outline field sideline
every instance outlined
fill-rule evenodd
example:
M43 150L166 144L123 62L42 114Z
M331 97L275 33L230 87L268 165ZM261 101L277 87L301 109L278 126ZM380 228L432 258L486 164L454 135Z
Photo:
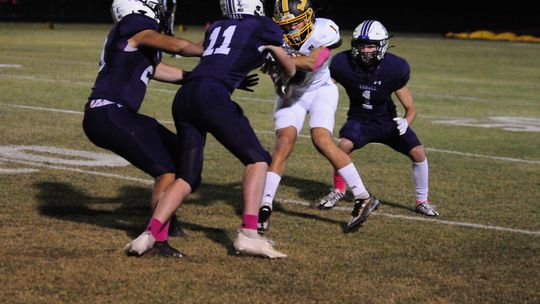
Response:
M381 145L370 145L352 155L366 185L383 203L357 233L343 234L352 204L350 196L335 209L325 212L312 208L331 185L331 166L314 149L304 128L277 195L278 202L269 237L277 243L276 248L290 255L287 259L275 261L236 255L232 246L241 213L240 180L242 166L209 135L201 188L178 212L187 236L170 240L189 256L181 262L158 258L126 258L121 248L142 230L148 218L151 179L117 157L90 144L81 129L82 108L97 73L97 61L109 25L59 24L51 31L42 24L0 24L0 206L0 229L5 245L0 247L0 302L13 303L89 302L274 303L308 302L347 303L540 303L540 91L537 83L540 78L540 45L521 43L451 40L429 35L394 33L389 51L407 58L412 68L410 87L419 113L412 127L425 145L430 165L430 196L442 215L434 220L414 214L414 195L409 160ZM265 148L273 149L272 87L268 79L259 73L261 81L254 93L236 92L233 97L244 109ZM174 130L169 107L176 87L151 81L142 112L153 116ZM348 101L342 87L334 135L345 120ZM197 59L163 57L166 62L192 69ZM180 35L193 40L202 39L202 27L190 27ZM347 31L343 31L343 50L349 46Z

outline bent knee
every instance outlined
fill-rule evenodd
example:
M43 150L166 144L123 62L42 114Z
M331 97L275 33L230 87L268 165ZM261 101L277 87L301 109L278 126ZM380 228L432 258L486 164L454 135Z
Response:
M424 147L421 145L415 147L409 151L409 156L413 162L422 162L427 159L426 158Z
M315 147L320 150L325 150L336 145L329 131L325 129L324 129L312 132L312 142Z

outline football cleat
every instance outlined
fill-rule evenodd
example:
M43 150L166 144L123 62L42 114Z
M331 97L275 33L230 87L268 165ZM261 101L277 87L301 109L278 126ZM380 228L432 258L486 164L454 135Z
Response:
M156 241L149 230L145 231L134 240L125 246L124 250L127 256L141 256L150 249L151 249Z
M360 199L356 199L351 214L351 218L347 226L347 230L349 231L366 221L369 216L373 210L377 209L380 203L377 197L371 195L370 198L364 200Z
M426 216L438 216L439 214L436 210L436 206L431 204L427 201L426 202L420 203L416 205L415 211Z
M151 249L147 251L148 256L149 255L154 255L166 257L178 258L182 258L186 256L185 254L170 246L167 241L156 241Z
M182 237L186 236L184 232L181 227L180 223L178 220L176 215L174 214L173 214L170 221L168 233L168 236L177 237Z
M268 232L269 230L269 223L270 217L272 213L272 209L269 205L265 205L261 207L259 211L257 228L258 232L263 234Z
M278 251L273 248L273 242L269 240L264 237L260 236L254 230L254 234L248 236L248 232L244 231L246 229L241 229L238 234L237 238L234 242L234 247L238 255L239 253L250 255L270 258L271 259L279 258L283 258L287 257L287 255Z
M338 201L342 199L345 195L345 193L331 187L330 192L330 193L323 197L320 202L318 206L319 209L324 210L330 209L334 207Z

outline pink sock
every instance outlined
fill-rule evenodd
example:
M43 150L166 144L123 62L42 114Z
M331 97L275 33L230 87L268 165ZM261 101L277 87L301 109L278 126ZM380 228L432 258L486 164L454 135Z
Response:
M340 191L341 192L345 192L346 190L346 185L345 180L335 170L333 178L334 184L334 189L336 189Z
M257 215L248 214L244 214L242 220L242 225L241 227L245 229L250 229L255 230L257 229L258 217Z
M168 237L169 223L171 222L169 221L164 225L158 220L156 218L152 218L149 223L147 227L147 230L149 230L154 238L158 241L167 241Z

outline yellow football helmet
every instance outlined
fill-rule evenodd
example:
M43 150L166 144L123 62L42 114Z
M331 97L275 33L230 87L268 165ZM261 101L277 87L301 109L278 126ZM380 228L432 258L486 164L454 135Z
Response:
M280 25L284 31L284 40L290 45L298 49L307 39L313 30L314 13L311 4L309 0L276 0L273 20ZM301 22L305 23L301 28L295 28L293 27Z

